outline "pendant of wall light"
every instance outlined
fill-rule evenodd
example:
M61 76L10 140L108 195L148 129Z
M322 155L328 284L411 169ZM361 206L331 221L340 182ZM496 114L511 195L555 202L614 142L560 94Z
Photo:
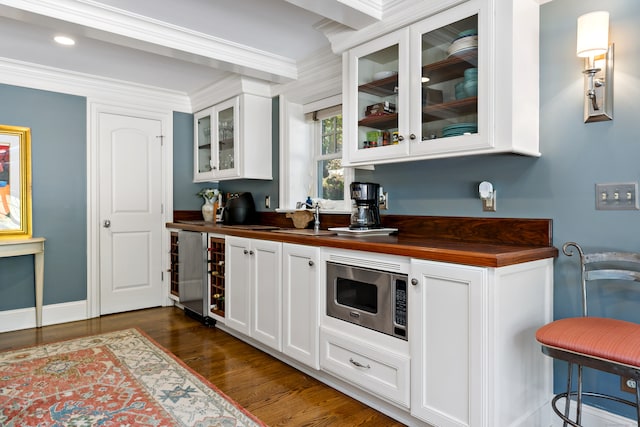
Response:
M579 16L577 23L577 57L585 58L584 81L585 94L584 103L584 122L590 122L613 120L613 62L614 45L609 43L609 13L605 11L596 11Z

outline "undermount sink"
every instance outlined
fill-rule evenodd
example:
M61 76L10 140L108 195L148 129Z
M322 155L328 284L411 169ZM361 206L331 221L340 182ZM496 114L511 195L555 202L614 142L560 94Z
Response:
M335 231L325 230L314 231L313 229L296 229L294 228L290 229L283 228L271 230L271 232L278 233L282 233L302 235L311 236L323 236L334 235L338 234Z

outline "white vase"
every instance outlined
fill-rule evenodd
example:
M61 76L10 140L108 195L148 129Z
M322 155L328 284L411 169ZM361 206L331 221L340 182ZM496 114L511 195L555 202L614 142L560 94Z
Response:
M213 201L212 199L206 199L205 197L205 202L202 206L202 214L205 222L213 222L214 218L215 212Z

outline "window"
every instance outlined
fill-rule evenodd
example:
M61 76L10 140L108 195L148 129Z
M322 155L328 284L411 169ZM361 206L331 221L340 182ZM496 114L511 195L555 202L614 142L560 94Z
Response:
M322 200L322 208L348 210L349 208L350 198L348 194L349 185L353 179L353 173L351 169L342 167L342 145L343 139L341 106L336 106L313 113L314 127L314 152L315 174L314 178L315 186L312 196Z

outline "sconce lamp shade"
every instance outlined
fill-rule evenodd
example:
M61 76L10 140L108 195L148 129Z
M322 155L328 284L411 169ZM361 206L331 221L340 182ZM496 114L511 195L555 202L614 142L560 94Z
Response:
M577 57L591 57L604 54L608 49L609 17L609 13L605 11L597 11L582 15L578 18L577 37Z

